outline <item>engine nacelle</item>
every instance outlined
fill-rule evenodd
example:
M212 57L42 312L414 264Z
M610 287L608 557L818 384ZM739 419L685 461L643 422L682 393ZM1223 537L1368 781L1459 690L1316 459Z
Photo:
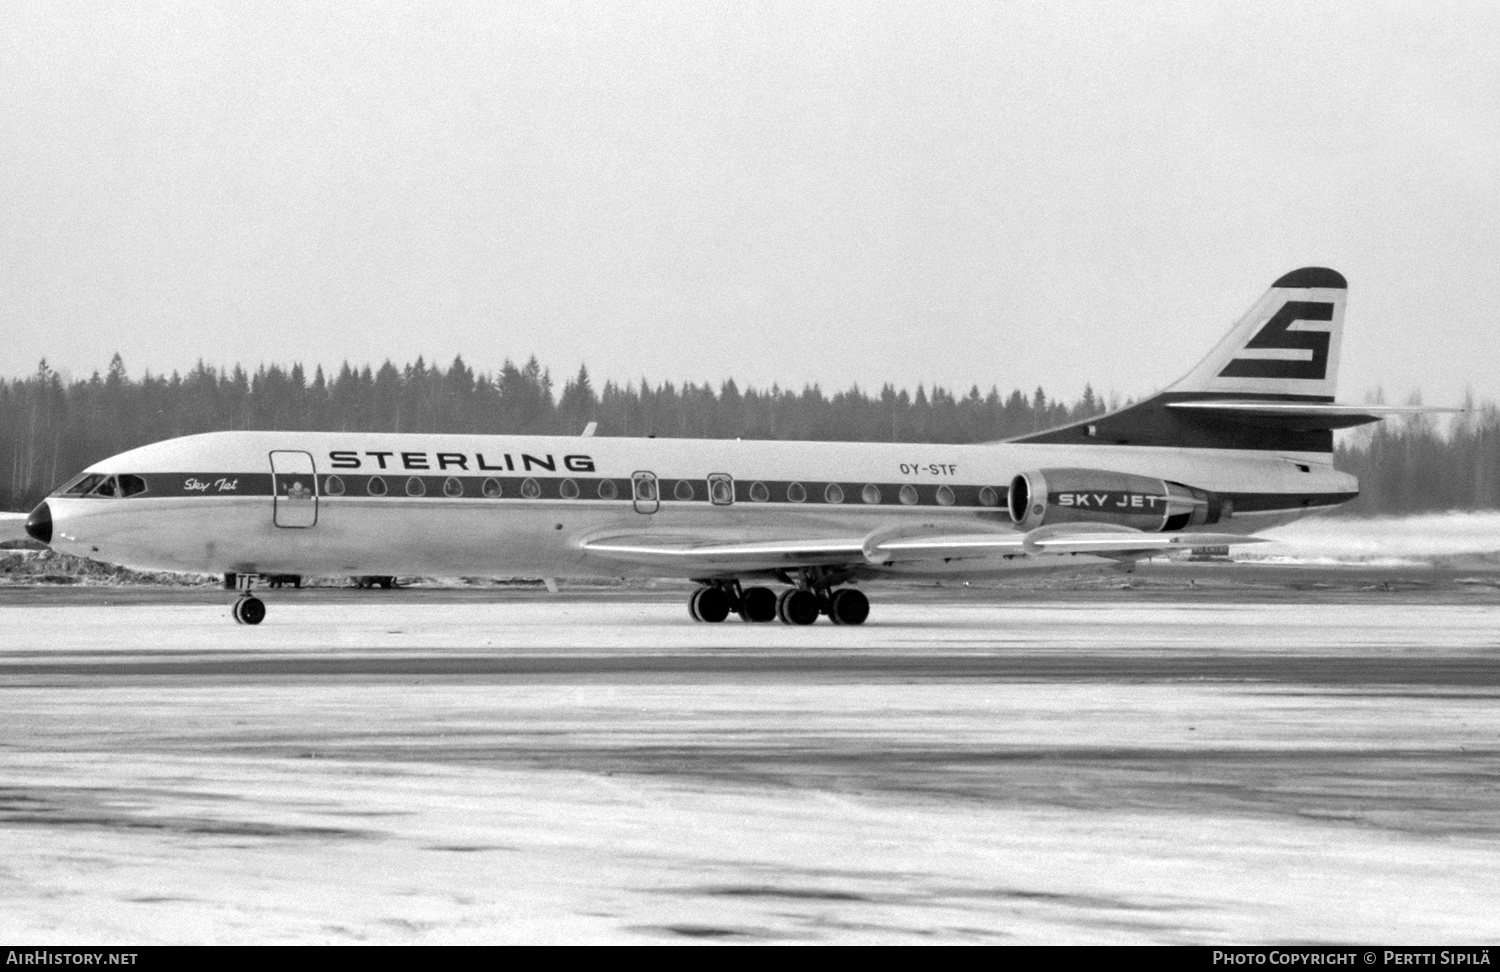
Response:
M1058 523L1093 522L1115 524L1151 532L1170 531L1217 522L1225 512L1220 498L1205 491L1151 477L1084 468L1061 468L1030 471L1015 476L1008 491L1011 520L1025 530Z

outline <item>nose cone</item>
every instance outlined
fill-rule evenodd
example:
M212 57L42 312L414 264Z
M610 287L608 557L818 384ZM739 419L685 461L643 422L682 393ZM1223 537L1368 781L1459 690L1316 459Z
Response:
M41 543L50 544L53 530L53 523L48 503L44 501L33 510L26 521L25 528L28 535Z

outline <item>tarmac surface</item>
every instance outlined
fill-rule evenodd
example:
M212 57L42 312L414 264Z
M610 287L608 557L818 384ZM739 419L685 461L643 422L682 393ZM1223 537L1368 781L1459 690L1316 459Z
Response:
M1456 571L1295 569L1229 566L1000 589L872 588L872 620L862 628L690 623L683 589L271 591L261 627L233 625L224 591L134 588L0 588L0 941L28 944L254 942L760 942L1493 943L1500 925L1500 575Z

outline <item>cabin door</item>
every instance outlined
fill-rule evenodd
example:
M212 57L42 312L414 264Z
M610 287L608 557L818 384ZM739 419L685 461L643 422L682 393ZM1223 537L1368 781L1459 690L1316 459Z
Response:
M656 475L649 471L637 471L632 474L632 489L634 508L638 513L649 514L655 514L659 507L659 489Z
M270 455L273 477L273 522L279 528L308 528L316 525L318 514L317 481L313 457L309 453L301 451L272 451Z

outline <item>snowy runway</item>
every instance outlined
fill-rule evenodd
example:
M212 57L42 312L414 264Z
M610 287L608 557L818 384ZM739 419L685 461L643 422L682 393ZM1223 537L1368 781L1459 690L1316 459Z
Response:
M1226 596L992 598L961 595L886 597L865 629L689 624L678 596L629 594L481 597L272 594L270 618L256 630L228 624L221 594L0 602L0 938L36 943L205 942L784 941L1481 942L1500 927L1500 599L1490 590L1454 597L1351 595L1240 603Z

